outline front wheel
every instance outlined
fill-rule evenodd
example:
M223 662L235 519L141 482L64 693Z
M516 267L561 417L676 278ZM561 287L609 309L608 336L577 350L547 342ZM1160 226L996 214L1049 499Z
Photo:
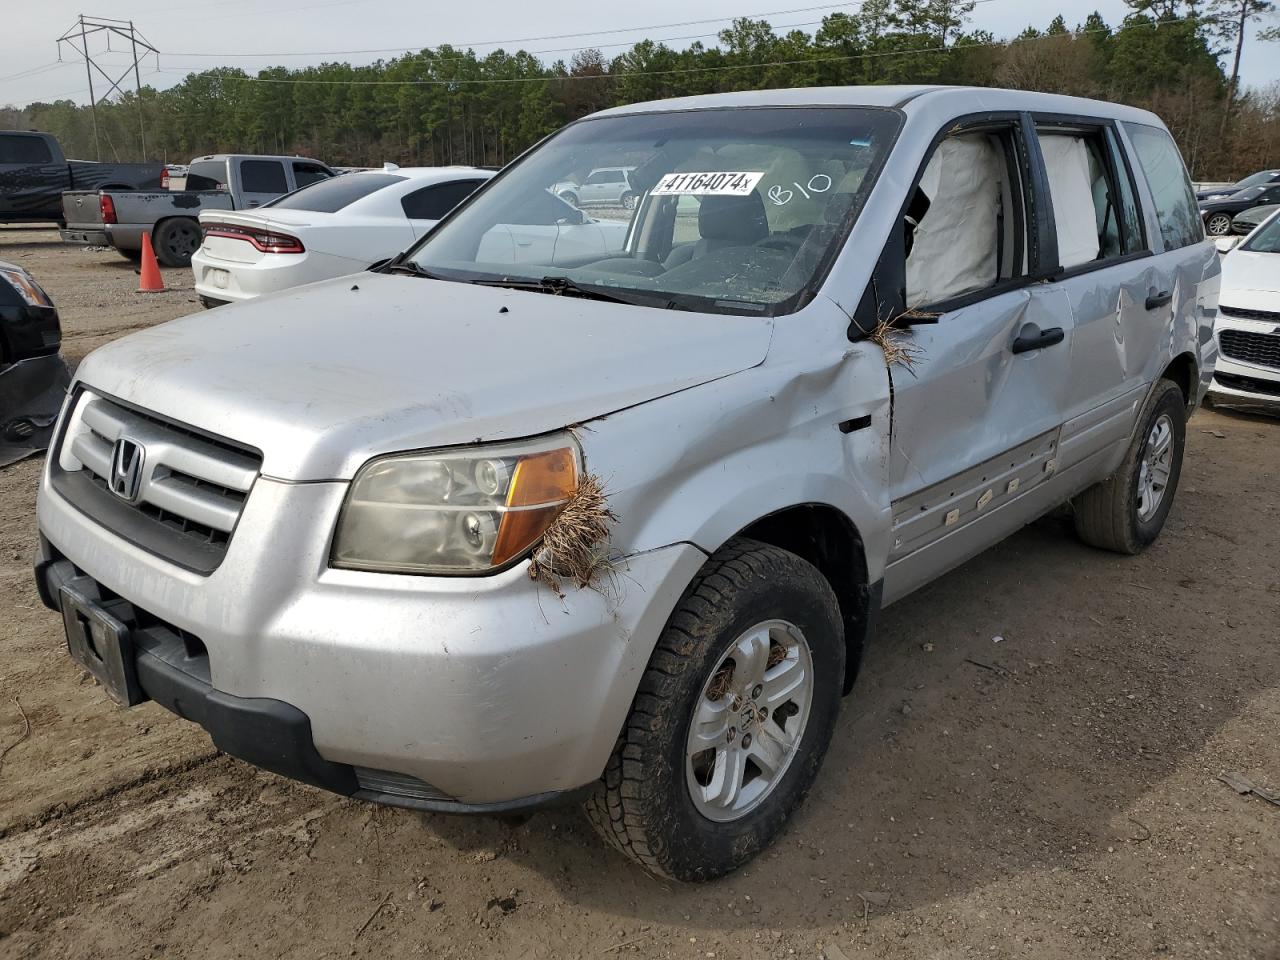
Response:
M1121 466L1113 476L1080 494L1074 502L1074 517L1077 534L1089 545L1130 555L1138 553L1157 539L1171 510L1179 481L1185 443L1187 404L1180 387L1168 380L1160 380L1140 413L1137 429Z
M190 266L192 256L201 243L201 231L197 221L189 218L174 218L163 222L155 231L153 241L156 256L161 264L170 267Z
M603 777L587 804L588 817L609 843L654 874L684 881L707 881L733 872L770 844L808 793L829 745L838 712L845 666L845 645L838 601L821 572L797 555L754 541L738 538L709 559L670 618L643 677L631 711Z
M1215 214L1209 218L1206 224L1206 231L1210 237L1224 237L1230 234L1232 229L1232 218L1225 214Z

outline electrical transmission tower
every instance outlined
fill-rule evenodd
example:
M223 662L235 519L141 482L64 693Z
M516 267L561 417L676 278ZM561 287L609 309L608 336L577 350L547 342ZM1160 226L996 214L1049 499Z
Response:
M76 23L57 39L59 58L61 61L64 42L84 59L88 80L96 159L101 160L96 111L97 103L108 99L113 92L125 93L121 86L132 70L135 79L141 147L144 159L146 154L144 116L142 106L140 72L141 59L151 52L158 57L159 51L144 38L131 21L91 17L80 15ZM107 36L107 50L111 51L110 40L113 34L128 41L133 60L115 80L97 61L88 46L88 37L105 32ZM94 73L95 69L106 81L109 87L100 99L94 96Z

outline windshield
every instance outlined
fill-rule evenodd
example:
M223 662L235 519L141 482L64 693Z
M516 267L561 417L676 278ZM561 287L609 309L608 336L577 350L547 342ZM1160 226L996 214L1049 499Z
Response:
M1280 252L1280 216L1275 216L1268 222L1257 229L1249 238L1241 249L1252 252L1276 254Z
M1262 195L1266 188L1261 186L1257 186L1242 190L1233 195L1231 199L1242 200L1252 200Z
M806 107L692 111L604 117L569 125L478 193L404 257L415 268L441 279L542 288L667 307L745 314L782 314L797 308L823 277L869 193L901 124L897 112L865 108L810 108Z
M1268 184L1277 176L1276 171L1263 171L1250 176L1235 184L1233 190L1237 192L1244 190L1251 187Z
M269 207L329 213L335 213L358 200L395 183L404 181L406 177L383 173L357 173L319 180L263 205Z

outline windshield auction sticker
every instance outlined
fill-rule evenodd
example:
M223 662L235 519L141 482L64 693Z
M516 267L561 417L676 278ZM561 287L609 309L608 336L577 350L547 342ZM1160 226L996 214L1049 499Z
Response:
M729 196L746 196L751 194L763 176L763 172L716 171L712 172L678 172L665 175L651 191L652 195Z

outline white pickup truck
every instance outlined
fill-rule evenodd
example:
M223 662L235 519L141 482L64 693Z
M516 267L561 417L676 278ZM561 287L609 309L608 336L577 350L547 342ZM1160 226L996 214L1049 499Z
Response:
M113 246L130 260L141 256L143 234L149 234L159 262L167 266L187 266L202 241L198 215L208 209L236 210L256 207L301 187L335 175L331 168L315 160L298 157L218 154L196 158L190 163L184 191L70 191L63 194L62 206L65 225L60 232L64 242L80 245Z

